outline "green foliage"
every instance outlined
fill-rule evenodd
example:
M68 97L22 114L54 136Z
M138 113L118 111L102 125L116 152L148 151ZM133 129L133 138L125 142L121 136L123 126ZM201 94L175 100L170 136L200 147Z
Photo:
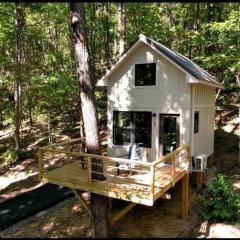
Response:
M224 79L225 89L220 92L217 102L218 105L226 105L233 102L239 104L240 100L239 89L236 83L236 78L240 71L240 16L238 3L189 3L140 3L125 3L126 27L125 41L127 49L136 38L142 33L179 52L193 60L217 78L221 83ZM23 62L20 70L21 98L21 115L23 120L32 117L34 121L40 115L52 120L61 119L67 122L72 122L76 117L76 113L80 107L78 83L76 77L69 22L69 3L50 3L26 2L20 4L24 14L24 23L22 37ZM93 83L102 77L110 63L118 57L119 50L118 7L116 2L85 3L85 12L89 51L90 70ZM0 6L0 93L0 127L14 125L14 84L16 72L16 24L15 3L3 2ZM106 100L107 92L97 87L95 91L98 116L100 120L106 120Z
M23 150L17 149L19 150L12 149L14 148L9 148L8 150L7 148L7 152L6 150L3 155L4 161L4 165L6 166L10 166L17 162L18 160L26 158L27 154Z
M208 189L208 198L206 203L205 216L207 219L211 220L228 221L232 221L236 220L239 216L240 212L240 196L234 193L233 187L227 176L220 174L218 174L213 180Z
M65 124L63 129L63 133L73 133L77 131L75 128L74 124L68 123L70 124Z

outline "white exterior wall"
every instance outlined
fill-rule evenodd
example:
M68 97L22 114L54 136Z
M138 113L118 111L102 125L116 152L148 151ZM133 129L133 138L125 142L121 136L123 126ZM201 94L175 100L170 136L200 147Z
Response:
M187 143L190 143L190 131L191 121L190 117L191 113L191 89L190 84L186 83L186 75L175 66L162 57L157 54L147 46L143 45L127 58L126 62L116 70L109 80L110 85L108 88L108 154L111 156L118 156L127 154L129 146L117 146L113 144L113 111L150 111L157 114L152 119L152 148L147 150L149 161L153 161L160 156L159 149L159 113L180 113L180 145ZM156 86L134 86L135 72L135 64L142 63L151 63L156 61Z
M208 155L209 157L214 151L214 130L215 108L215 93L216 89L212 87L208 87L203 85L198 84L193 87L194 89L194 95L193 106L194 111L199 111L199 132L195 134L194 135L194 154L192 154L196 157L198 155L203 153Z

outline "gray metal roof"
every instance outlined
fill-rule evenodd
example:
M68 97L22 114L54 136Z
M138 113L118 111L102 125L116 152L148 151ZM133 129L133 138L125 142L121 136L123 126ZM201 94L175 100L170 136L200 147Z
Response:
M157 42L153 40L148 38L145 36L146 39L149 44L152 45L158 50L173 61L192 75L197 79L199 80L203 80L215 83L221 85L221 83L211 75L192 61L188 58L179 53L172 50Z

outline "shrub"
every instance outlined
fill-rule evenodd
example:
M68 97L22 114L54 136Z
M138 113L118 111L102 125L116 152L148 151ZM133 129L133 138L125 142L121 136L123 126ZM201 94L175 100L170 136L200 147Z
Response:
M70 124L65 124L63 131L65 133L75 133L76 132L75 127L74 125L69 123Z
M4 165L6 166L10 166L17 162L17 160L22 159L26 157L26 153L23 151L19 149L17 150L10 148L5 152L4 153L3 155L4 159Z
M228 178L224 175L220 174L218 174L213 180L211 184L209 186L207 190L208 190L208 198L206 203L205 216L208 220L217 220L222 221L226 220L228 221L235 220L239 217L240 209L240 199L239 195L235 194L231 183Z

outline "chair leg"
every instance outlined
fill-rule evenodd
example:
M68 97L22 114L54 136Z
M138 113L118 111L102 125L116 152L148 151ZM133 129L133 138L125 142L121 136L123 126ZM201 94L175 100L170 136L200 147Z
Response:
M117 175L121 174L120 173L119 164L117 161L116 165L117 169Z

